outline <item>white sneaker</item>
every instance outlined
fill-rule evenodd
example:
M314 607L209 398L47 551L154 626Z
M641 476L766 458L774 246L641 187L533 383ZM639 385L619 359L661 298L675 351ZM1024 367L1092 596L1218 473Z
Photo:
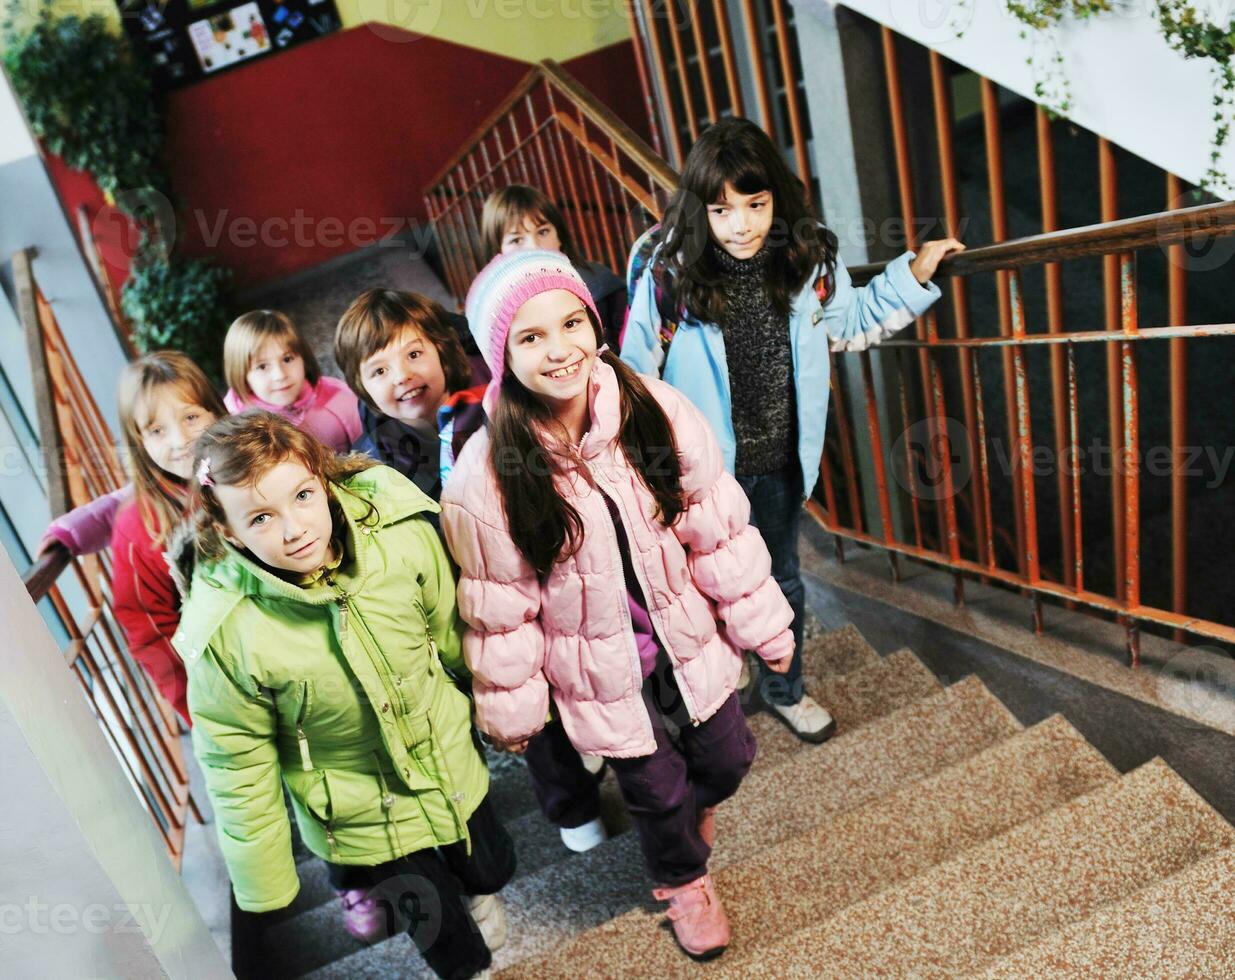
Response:
M561 839L566 847L572 851L579 853L585 852L595 847L609 838L602 821L598 818L580 826L571 828L560 828Z
M808 695L804 695L799 703L795 705L768 704L769 709L778 717L802 740L811 743L820 743L825 741L835 733L836 723L829 712Z
M604 757L582 754L581 757L584 767L591 775L598 776L603 770L605 766L605 761Z
M495 894L471 896L467 899L470 913L480 931L482 937L491 952L498 950L506 943L508 934L507 918L502 900Z
M486 968L486 969L474 975L470 980L491 980L492 975L490 969Z

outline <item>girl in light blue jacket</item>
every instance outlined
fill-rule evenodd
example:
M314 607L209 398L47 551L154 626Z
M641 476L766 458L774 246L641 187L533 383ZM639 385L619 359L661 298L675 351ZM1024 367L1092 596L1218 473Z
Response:
M955 239L927 242L918 253L903 253L865 287L854 287L837 250L837 238L811 214L802 186L764 131L746 119L726 119L710 127L692 148L660 231L661 240L638 275L622 341L622 359L640 372L659 375L687 395L711 422L728 466L751 501L751 522L761 530L772 556L772 571L794 610L795 655L789 673L779 676L762 671L759 693L777 717L805 741L822 742L836 730L832 716L804 692L801 670L804 591L799 569L797 536L803 498L814 489L822 456L829 390L829 350L862 351L885 340L921 316L941 294L929 280L944 257L965 247Z

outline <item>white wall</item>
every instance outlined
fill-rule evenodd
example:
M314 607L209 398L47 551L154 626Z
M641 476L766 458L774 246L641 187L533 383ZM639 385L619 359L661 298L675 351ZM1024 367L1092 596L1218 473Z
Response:
M1154 0L1115 0L1116 9L1084 22L1064 22L1058 33L1065 69L1072 85L1073 121L1190 182L1198 182L1208 167L1213 109L1210 73L1205 60L1186 61L1168 47L1152 14ZM890 27L1022 96L1033 99L1035 76L1027 62L1032 42L1020 39L1021 24L1007 12L1004 0L843 0L845 6ZM1235 8L1231 0L1198 0L1198 8L1214 11L1224 24ZM833 0L792 0L804 15L831 4ZM1235 185L1235 145L1221 167ZM964 34L957 39L953 23L965 22Z

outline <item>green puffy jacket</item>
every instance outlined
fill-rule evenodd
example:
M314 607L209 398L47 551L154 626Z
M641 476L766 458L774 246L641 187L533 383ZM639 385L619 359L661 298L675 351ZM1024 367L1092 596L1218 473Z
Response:
M309 586L290 585L232 548L219 562L197 564L174 643L187 665L194 751L203 768L237 902L243 910L266 911L287 906L299 890L280 778L287 783L303 841L316 855L338 864L375 865L421 849L467 839L466 822L488 791L488 772L472 733L470 701L443 667L465 676L451 567L437 534L423 515L439 510L435 503L396 471L379 465L352 477L335 497L347 515L343 561Z

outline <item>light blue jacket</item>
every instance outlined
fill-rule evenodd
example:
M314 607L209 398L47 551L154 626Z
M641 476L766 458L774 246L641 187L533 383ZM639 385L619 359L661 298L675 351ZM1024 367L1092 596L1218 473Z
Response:
M789 322L798 422L798 452L805 494L810 495L817 481L824 442L829 394L829 351L861 351L883 341L920 317L941 295L934 283L919 284L909 269L914 253L906 251L865 287L854 287L846 267L837 257L833 295L822 308L814 289L818 270L793 300ZM684 393L710 421L720 445L726 468L733 473L736 449L727 362L722 331L718 325L684 318L676 330L663 364L652 270L658 255L654 254L636 288L629 313L621 353L622 359L639 373L657 375Z

